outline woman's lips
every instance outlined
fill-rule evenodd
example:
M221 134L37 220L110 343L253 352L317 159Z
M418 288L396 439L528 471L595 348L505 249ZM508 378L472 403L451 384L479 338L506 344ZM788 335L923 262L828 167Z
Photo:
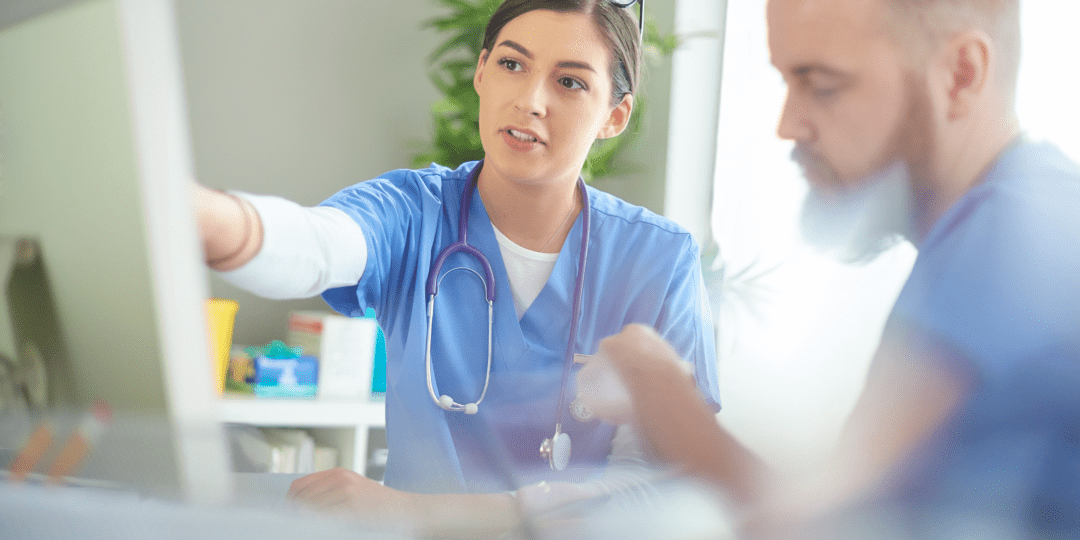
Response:
M512 128L506 128L501 131L504 140L509 147L518 151L528 151L546 144L540 141L536 134L529 131Z

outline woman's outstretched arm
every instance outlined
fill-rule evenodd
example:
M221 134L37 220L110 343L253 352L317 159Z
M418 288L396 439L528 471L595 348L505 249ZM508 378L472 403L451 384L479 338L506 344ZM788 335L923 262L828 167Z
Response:
M363 275L367 259L366 241L361 227L340 209L324 206L304 207L294 202L275 196L226 193L195 184L194 196L198 224L206 262L211 269L219 271L222 278L240 288L262 297L273 299L305 298L315 296L330 288L355 285Z

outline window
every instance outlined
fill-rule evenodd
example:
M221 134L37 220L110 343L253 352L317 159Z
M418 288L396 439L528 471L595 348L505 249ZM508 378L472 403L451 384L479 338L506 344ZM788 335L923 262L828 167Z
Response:
M813 251L800 240L795 223L806 192L805 182L789 158L792 145L776 138L776 125L784 94L781 78L769 62L765 21L765 0L740 0L726 4L710 232L720 250L713 268L724 277L712 282L717 329L723 423L771 462L784 467L798 467L828 451L855 402L886 317L917 255L912 245L899 245L871 263L859 266L843 265ZM1073 97L1080 78L1068 65L1064 42L1080 12L1080 7L1054 0L1025 0L1022 17L1024 44L1017 105L1022 124L1033 138L1050 138L1075 160L1080 160L1080 101Z

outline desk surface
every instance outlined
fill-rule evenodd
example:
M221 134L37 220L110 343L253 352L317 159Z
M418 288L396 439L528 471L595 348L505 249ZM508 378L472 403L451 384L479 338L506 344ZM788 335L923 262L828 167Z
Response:
M233 505L224 507L190 505L141 498L132 495L88 488L63 488L13 484L0 481L0 538L18 538L24 540L38 540L63 538L133 540L158 539L167 540L292 540L315 538L328 540L361 539L400 539L400 537L365 531L359 526L300 511L286 512L282 510Z

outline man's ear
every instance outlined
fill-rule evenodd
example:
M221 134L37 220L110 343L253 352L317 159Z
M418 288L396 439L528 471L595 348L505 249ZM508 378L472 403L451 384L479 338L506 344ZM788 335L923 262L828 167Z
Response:
M992 41L985 33L978 31L965 31L951 38L943 50L940 66L943 76L940 81L945 103L945 115L947 119L954 120L965 116L971 112L990 85L991 67L994 62Z
M633 108L633 94L626 94L615 108L611 110L610 114L596 137L602 139L610 138L621 134L625 129L629 122Z
M485 65L489 50L485 49L481 51L475 71L473 81L475 90L479 93L479 86L482 79L484 65Z

